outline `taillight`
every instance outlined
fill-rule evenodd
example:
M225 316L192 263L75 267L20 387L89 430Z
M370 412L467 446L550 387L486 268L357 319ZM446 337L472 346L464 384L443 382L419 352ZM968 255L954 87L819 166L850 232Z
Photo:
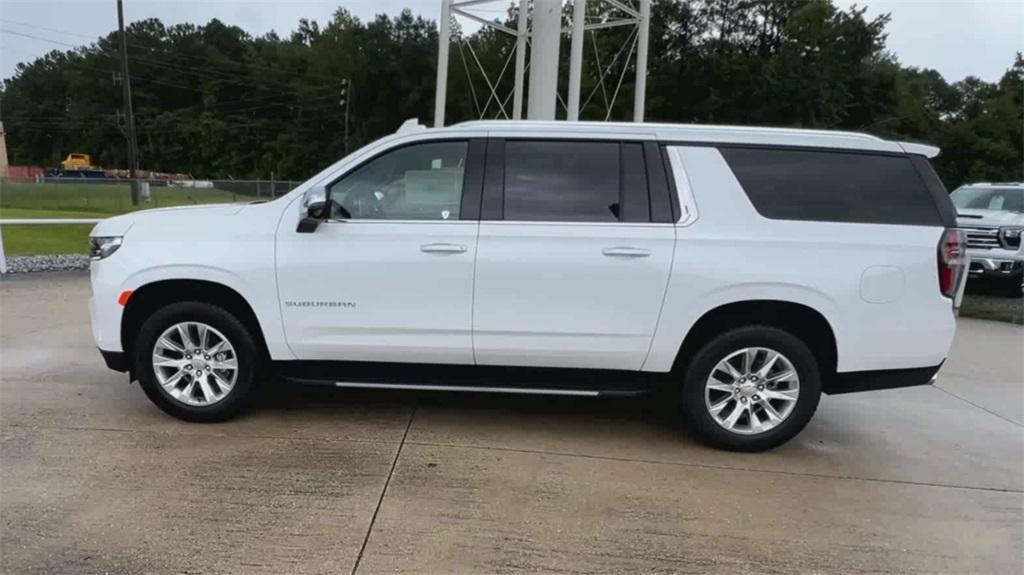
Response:
M956 229L946 229L940 241L938 248L938 273L940 290L943 295L950 298L954 297L958 289L965 270L966 260L965 248L966 244L966 237L963 231Z

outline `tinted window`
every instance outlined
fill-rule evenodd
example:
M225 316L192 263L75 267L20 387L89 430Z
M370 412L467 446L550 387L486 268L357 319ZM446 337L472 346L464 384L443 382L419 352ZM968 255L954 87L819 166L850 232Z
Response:
M1019 213L1024 213L1024 188L971 187L966 187L955 190L951 197L957 208L1008 211Z
M721 152L759 213L765 217L779 219L923 225L943 225L933 199L908 157L850 153L744 148L721 148Z
M333 218L356 219L413 220L459 220L467 142L434 142L407 146L388 152L369 161L329 187Z
M621 220L629 222L650 222L650 209L644 152L641 143L622 143L621 148L622 167L621 172Z
M505 141L504 205L504 219L524 221L573 221L612 222L620 220L620 173L619 142L607 142Z

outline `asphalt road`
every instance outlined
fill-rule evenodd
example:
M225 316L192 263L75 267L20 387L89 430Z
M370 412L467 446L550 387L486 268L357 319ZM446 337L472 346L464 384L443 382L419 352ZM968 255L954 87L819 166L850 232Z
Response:
M0 570L4 573L508 573L513 572L1022 573L1024 557L1024 327L963 319L954 349L937 386L823 398L817 416L800 437L774 452L743 455L704 449L650 402L384 393L276 386L240 421L215 425L184 424L161 414L125 376L106 370L88 334L88 278L82 274L34 274L0 280Z

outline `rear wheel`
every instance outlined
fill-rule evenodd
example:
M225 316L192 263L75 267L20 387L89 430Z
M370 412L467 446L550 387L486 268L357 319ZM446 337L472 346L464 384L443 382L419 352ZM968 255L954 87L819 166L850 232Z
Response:
M252 336L237 318L222 308L202 302L180 302L160 309L142 324L136 343L134 357L135 372L145 393L164 412L184 420L198 422L224 421L237 413L244 405L250 394L259 357Z
M683 408L688 422L702 440L716 447L739 451L760 451L773 448L789 440L804 428L812 416L819 402L821 385L817 361L805 343L788 332L770 326L749 326L729 331L711 340L698 351L685 371L683 387Z

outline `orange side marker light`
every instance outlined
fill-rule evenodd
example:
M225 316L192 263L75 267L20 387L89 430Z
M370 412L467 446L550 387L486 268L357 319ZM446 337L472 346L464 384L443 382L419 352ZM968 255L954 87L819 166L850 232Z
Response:
M125 306L133 292L132 290L124 290L119 296L117 301L120 306Z

